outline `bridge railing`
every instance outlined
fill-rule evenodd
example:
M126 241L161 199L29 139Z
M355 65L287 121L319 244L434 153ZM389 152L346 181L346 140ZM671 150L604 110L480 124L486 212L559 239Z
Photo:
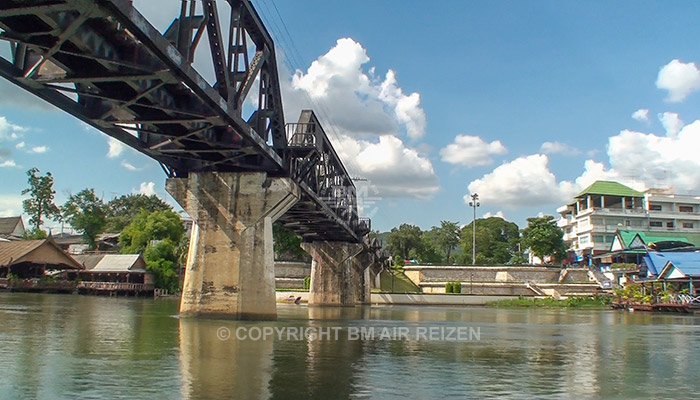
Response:
M297 123L287 123L286 132L290 157L290 175L299 182L303 182L333 214L346 223L358 238L370 232L371 227L369 218L359 218L358 210L357 189L324 130L316 116L312 110L303 110Z
M316 132L316 125L313 123L290 123L286 125L286 132L288 139L288 146L298 148L315 148L317 143Z

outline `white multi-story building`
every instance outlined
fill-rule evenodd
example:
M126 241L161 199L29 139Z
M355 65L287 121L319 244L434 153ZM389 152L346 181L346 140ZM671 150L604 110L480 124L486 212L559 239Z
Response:
M557 209L561 217L557 224L564 232L564 240L568 247L571 262L588 262L592 256L608 252L618 229L672 232L700 232L700 196L672 194L669 190L651 189L644 192L638 192L617 182L605 181L597 181L576 196L572 202Z

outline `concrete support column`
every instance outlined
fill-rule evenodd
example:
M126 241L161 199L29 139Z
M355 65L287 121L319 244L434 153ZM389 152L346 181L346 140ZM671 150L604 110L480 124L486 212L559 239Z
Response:
M362 251L363 245L354 243L321 241L302 243L302 247L312 258L309 305L353 306L360 300L362 281L360 268L355 257Z
M291 207L299 199L299 188L288 178L268 178L265 173L256 172L236 173L205 172L201 173L190 173L187 178L172 178L167 180L166 189L194 220L196 224L191 239L179 313L184 315L224 317L238 319L275 319L276 315L272 223Z

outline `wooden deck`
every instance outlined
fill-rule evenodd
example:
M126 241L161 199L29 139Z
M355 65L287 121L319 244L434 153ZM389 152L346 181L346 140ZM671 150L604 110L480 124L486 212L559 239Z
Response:
M148 292L152 293L155 285L149 284L114 282L82 281L77 286L78 291L84 293L101 293L99 292L114 294L122 293L127 294L138 294Z
M632 311L649 311L662 312L685 313L696 313L700 312L700 304L682 303L665 303L649 304L614 302L611 307L615 309L624 309Z

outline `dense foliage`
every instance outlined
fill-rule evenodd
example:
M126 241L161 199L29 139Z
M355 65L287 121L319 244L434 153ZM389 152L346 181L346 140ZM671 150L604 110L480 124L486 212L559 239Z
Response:
M180 245L184 231L179 215L170 210L150 212L142 209L133 219L131 223L123 230L119 240L122 247L122 253L126 254L143 253L148 269L154 273L156 287L167 289L171 291L177 291L180 261L183 257L182 252L186 251Z
M273 224L273 244L275 259L279 260L290 261L305 260L309 257L304 250L300 247L302 241L301 237L297 235L293 232L279 224Z
M148 196L141 194L128 194L113 199L107 203L107 223L104 229L105 232L121 232L142 209L148 212L165 211L172 211L172 207L155 195Z
M498 217L491 217L483 219L476 220L476 247L477 253L476 264L483 265L491 265L521 262L522 256L519 250L519 246L520 236L517 224L506 221L502 218ZM471 264L473 240L473 222L463 228L461 232L461 245L464 253L462 261L466 264Z

